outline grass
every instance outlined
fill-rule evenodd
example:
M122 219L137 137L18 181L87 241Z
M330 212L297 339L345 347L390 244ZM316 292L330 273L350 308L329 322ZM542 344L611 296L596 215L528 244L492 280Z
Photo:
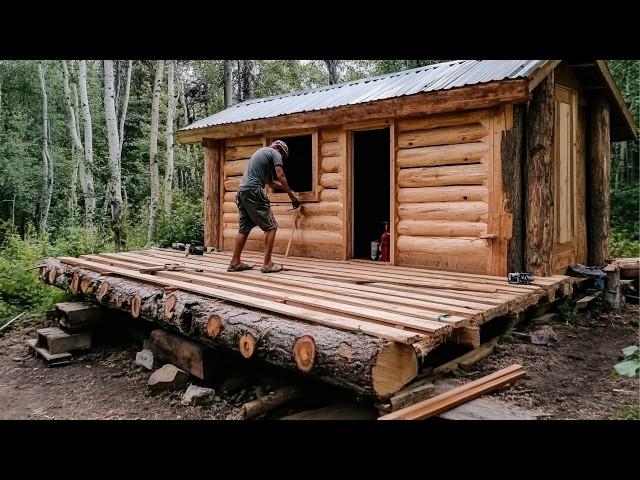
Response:
M635 403L623 403L620 407L615 419L622 420L640 420L640 401Z

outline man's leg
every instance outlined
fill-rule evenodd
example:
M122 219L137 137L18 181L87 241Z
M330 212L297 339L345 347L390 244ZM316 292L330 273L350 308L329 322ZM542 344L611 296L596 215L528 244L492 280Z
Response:
M241 261L241 254L243 250L249 235L249 232L243 233L238 232L235 238L235 243L233 255L230 265L234 266L238 265Z
M277 230L277 226L276 228L264 232L264 262L263 266L269 268L273 267L273 263L271 258L272 252Z

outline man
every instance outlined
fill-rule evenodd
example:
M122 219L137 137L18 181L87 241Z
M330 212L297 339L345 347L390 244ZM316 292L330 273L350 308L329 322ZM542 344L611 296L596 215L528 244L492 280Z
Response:
M236 237L233 257L227 270L234 272L252 269L255 265L243 263L240 257L251 230L257 225L264 231L264 261L261 273L273 273L282 271L283 266L275 264L270 259L278 225L272 213L269 200L265 192L265 183L272 187L283 190L288 194L294 209L300 208L300 202L289 187L283 169L283 160L288 157L288 147L282 140L276 140L270 146L259 149L251 157L247 168L244 173L235 199L239 210L239 231ZM273 179L273 170L279 180Z

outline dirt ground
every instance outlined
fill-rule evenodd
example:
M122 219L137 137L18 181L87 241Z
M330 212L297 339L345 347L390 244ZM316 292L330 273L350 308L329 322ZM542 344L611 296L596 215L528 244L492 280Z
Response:
M521 324L515 331L522 333L543 333L557 339L548 345L534 345L520 335L504 337L494 353L467 372L459 372L453 379L460 383L470 381L514 363L522 364L528 376L509 389L492 394L505 403L523 408L546 412L543 418L564 419L615 419L622 404L639 404L640 382L636 379L609 377L614 364L621 359L621 349L638 341L638 306L628 306L617 315L601 315L596 312L566 321L554 321L546 325ZM12 329L0 338L0 419L224 419L236 416L239 410L238 406L220 396L211 406L184 406L179 403L183 392L150 393L146 384L150 373L134 363L136 351L140 349L135 343L99 347L75 357L70 365L49 368L30 352L24 341L35 336L35 326ZM283 409L281 417L296 410Z

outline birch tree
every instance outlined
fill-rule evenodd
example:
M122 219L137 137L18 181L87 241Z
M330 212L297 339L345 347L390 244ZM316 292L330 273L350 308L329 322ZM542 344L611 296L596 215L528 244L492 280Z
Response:
M80 162L79 169L80 178L85 202L86 225L90 228L93 224L93 220L95 215L96 203L94 188L93 173L93 151L92 122L89 102L87 90L86 60L80 60L78 65L80 102L83 116L84 138L84 160Z
M157 157L158 145L159 109L160 97L162 85L164 62L161 60L157 60L153 89L153 93L151 113L150 148L149 152L150 174L150 192L149 223L147 243L150 244L154 240L156 231L156 219L159 196L159 184L158 161Z
M175 61L168 62L167 77L167 94L168 102L166 128L166 142L167 152L165 174L164 199L164 209L166 217L169 218L171 214L172 200L172 190L174 170L174 122L175 108L174 85Z
M230 107L233 103L232 77L232 65L230 60L224 60L223 71L223 78L224 100L224 107L226 108Z
M104 72L104 104L109 156L110 174L110 200L112 224L114 235L115 247L117 251L122 251L125 247L125 234L123 216L121 174L121 169L119 151L120 142L119 138L117 120L115 105L115 91L114 80L113 61L109 60L103 60Z
M330 85L339 83L338 60L323 60L328 71L329 77L329 83Z
M43 65L39 62L38 71L42 95L43 134L42 141L42 152L44 181L41 193L39 227L39 231L41 234L45 233L47 227L49 212L53 190L53 163L50 150L51 139L49 125L48 100Z
M83 150L82 142L80 138L78 120L72 97L69 78L69 70L66 61L62 60L63 74L63 83L64 97L68 112L68 123L70 134L72 141L71 149L72 167L72 174L70 188L69 206L71 211L75 211L77 204L76 188L78 176L78 169L79 155Z

